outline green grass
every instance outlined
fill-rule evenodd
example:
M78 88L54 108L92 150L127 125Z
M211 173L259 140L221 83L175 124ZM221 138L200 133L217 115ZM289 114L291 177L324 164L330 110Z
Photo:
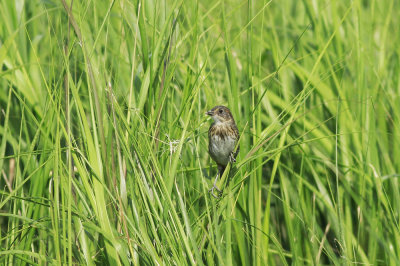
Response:
M0 1L0 242L0 264L17 265L34 264L185 265L190 264L225 265L350 265L400 265L399 189L400 163L400 63L400 7L397 1L289 1L148 1L144 0L124 1ZM211 122L204 112L216 105L226 105L232 110L241 134L239 155L231 170L218 185L225 189L222 197L216 200L207 193L218 170L208 155L207 131Z

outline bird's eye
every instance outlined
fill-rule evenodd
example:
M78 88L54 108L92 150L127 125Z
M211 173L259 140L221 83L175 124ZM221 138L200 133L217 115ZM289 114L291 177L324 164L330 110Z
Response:
M221 110L220 108L219 113L222 114L223 112L222 108Z

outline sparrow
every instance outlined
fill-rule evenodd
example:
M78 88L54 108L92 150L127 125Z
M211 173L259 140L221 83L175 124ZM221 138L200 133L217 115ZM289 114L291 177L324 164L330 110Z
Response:
M239 132L236 124L231 112L227 107L223 106L216 106L210 110L205 113L210 116L211 116L214 121L211 125L208 132L209 144L209 153L212 159L217 163L218 169L218 173L215 179L213 186L209 191L213 195L211 196L218 197L214 194L214 190L217 190L220 194L222 191L217 188L216 184L219 176L222 176L226 167L229 162L236 162L236 157L239 151L239 145L236 151L235 150L236 145L239 139Z

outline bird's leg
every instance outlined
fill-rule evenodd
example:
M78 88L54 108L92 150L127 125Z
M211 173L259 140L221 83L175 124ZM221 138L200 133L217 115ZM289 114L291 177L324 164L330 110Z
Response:
M214 192L214 190L217 190L218 192L218 194L221 194L222 192L221 190L217 188L216 184L218 180L218 178L220 174L218 173L213 184L213 186L209 191L213 197L218 198L219 196L219 195L215 195Z
M231 152L229 156L230 160L231 163L235 163L236 161L235 157L233 152Z

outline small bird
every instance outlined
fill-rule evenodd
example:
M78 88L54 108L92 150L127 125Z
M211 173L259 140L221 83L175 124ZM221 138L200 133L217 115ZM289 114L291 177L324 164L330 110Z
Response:
M236 151L234 151L237 143L239 139L239 132L234 119L230 111L227 107L223 106L216 106L209 111L205 113L212 117L214 121L211 125L208 132L209 142L209 153L212 159L217 163L218 169L218 173L216 177L212 188L209 190L214 197L218 197L214 193L214 189L221 193L221 190L216 187L218 176L222 176L226 167L229 162L236 162L236 157L239 151L239 146Z

